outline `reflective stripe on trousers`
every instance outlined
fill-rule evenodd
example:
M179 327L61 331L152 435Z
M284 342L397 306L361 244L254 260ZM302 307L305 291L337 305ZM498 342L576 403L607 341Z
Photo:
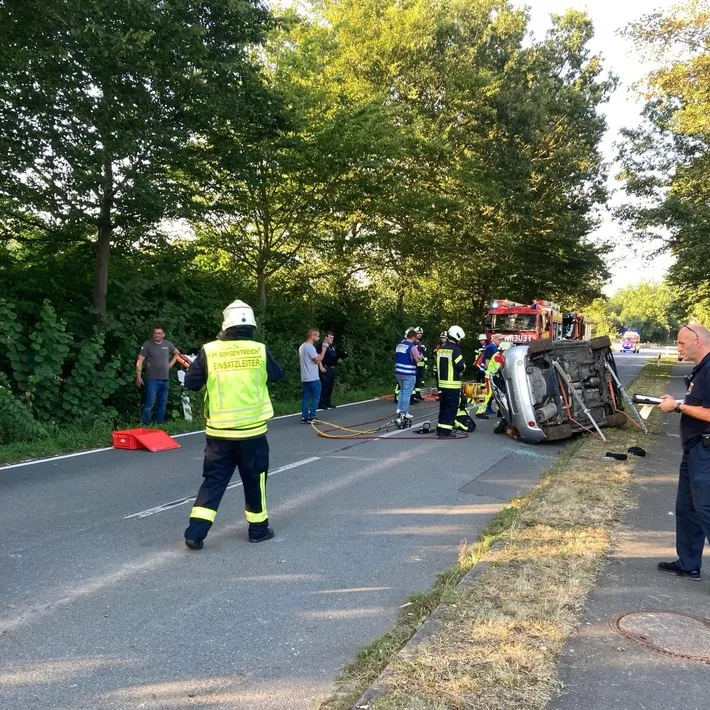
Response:
M223 496L237 467L243 484L245 503L245 514L251 530L265 528L268 524L268 516L266 504L266 483L268 475L269 455L269 448L266 436L260 436L255 438L239 440L207 437L206 443L203 474L204 479L191 512L189 525L185 532L186 539L201 540L206 537L214 521Z

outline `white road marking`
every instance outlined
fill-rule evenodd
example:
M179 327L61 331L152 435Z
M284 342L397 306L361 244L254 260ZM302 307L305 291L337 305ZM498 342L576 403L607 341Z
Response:
M47 458L23 462L21 463L13 464L0 467L0 472L5 470L28 466L40 463L44 463L56 461L90 454L112 450L114 447L105 447L103 448L95 449L68 454Z
M124 520L135 518L144 518L194 501L196 495L192 495L182 499L164 504L133 514L124 517ZM270 471L268 475L270 477L278 473L311 463L320 459L319 455L294 462ZM241 480L228 484L227 490L237 487L242 486Z

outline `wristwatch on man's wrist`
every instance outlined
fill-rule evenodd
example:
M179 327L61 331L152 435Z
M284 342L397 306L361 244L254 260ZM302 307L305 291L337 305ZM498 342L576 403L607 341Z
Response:
M682 413L680 408L681 406L680 402L679 404L678 402L675 406L674 410L675 412L680 414Z

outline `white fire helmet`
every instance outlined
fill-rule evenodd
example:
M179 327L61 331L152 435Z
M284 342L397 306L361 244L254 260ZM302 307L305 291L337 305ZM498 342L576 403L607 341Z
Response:
M223 319L222 330L237 326L251 326L256 327L256 323L253 310L249 305L240 300L235 300L224 309L223 314Z
M463 329L459 326L454 325L450 327L447 332L448 337L458 342L465 338L465 333Z
M501 351L505 351L513 347L514 343L510 341L503 341L499 346L499 350Z
M421 326L417 326L412 329L418 334L422 336L424 332L422 327Z
M479 334L478 338L479 342L481 340L487 340L487 337L485 333L480 333L482 334Z

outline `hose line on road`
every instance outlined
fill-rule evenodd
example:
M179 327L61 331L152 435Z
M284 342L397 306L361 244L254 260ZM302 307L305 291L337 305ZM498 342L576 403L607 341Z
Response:
M380 435L379 432L386 431L395 426L395 420L387 416L377 419L345 426L318 419L312 421L311 426L318 436L330 439L352 439L356 440L369 439L387 439L394 438L389 435ZM428 410L423 410L418 417L413 418L412 423L419 421L423 422L429 419L430 415L437 411L439 407L433 407ZM413 436L398 436L397 439L438 439L437 435L421 435ZM375 428L361 429L355 427L362 427L368 424L375 424L379 422L386 422ZM466 438L467 434L459 434L455 439ZM324 425L331 428L321 430L318 425ZM335 431L344 433L335 434L329 433Z

